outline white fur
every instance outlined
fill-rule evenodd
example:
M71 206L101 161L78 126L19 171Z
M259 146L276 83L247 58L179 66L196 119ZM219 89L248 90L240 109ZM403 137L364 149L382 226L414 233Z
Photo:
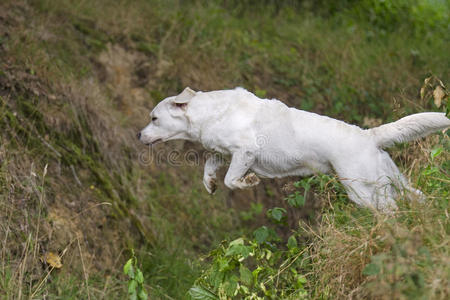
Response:
M147 145L175 139L182 139L199 142L206 148L231 157L231 162L225 178L225 185L231 189L252 187L260 182L257 176L270 178L290 176L306 176L318 173L327 173L334 170L345 187L350 199L360 205L386 210L395 209L395 198L404 191L422 198L422 193L409 185L388 154L382 148L397 142L415 139L450 126L450 120L442 113L424 113L408 116L396 122L365 130L338 120L289 107L277 100L260 99L253 94L241 88L207 92L195 92L187 87L179 96L166 98L158 104L150 114L152 118L157 118L140 132L140 140ZM223 159L213 156L206 162L203 182L208 192L213 193L215 189L216 172L224 163Z

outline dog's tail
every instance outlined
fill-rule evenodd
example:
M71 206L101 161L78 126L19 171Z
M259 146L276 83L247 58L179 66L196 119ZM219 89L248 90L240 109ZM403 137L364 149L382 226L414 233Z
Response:
M450 119L443 113L428 112L424 113L420 113L411 115L394 122L382 125L378 127L370 129L366 131L374 137L378 147L383 148L388 147L396 143L411 141L428 135L439 130L443 130L450 127Z

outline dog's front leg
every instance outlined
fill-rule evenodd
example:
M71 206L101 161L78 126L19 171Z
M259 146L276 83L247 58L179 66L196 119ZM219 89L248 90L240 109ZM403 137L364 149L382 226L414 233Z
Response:
M209 157L208 158L205 164L204 171L203 183L208 193L213 194L215 191L217 187L216 180L217 176L216 173L217 171L224 163L223 159L219 156L217 155L213 155Z
M248 151L241 151L233 154L231 161L230 166L225 177L225 185L231 189L241 188L239 189L249 188L259 184L260 181L256 174L252 173L247 174L244 178L244 176L249 169L253 164L255 160L255 156L252 152Z

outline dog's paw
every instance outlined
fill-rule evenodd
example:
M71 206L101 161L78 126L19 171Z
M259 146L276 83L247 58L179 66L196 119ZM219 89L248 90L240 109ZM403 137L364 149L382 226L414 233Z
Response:
M209 194L214 194L215 190L216 192L217 186L216 179L211 177L207 178L205 178L203 179L203 183L205 187Z
M246 186L251 187L258 185L260 182L260 180L255 173L249 173L242 179L243 183L245 183Z

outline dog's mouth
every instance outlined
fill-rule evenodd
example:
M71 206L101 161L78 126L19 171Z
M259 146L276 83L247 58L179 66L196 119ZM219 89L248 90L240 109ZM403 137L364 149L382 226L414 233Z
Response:
M147 143L145 143L145 145L150 146L151 146L170 140L178 134L173 134L175 135L172 135L168 137L163 138L159 138Z
M145 145L150 146L152 146L161 142L163 142L163 139L161 138L159 138L151 142L145 144Z

